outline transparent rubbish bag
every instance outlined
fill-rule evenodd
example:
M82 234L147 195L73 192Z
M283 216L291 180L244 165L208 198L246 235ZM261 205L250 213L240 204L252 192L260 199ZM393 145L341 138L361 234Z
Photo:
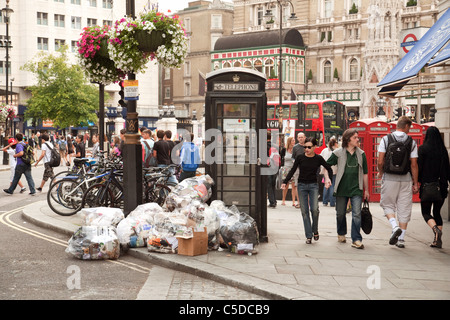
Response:
M117 236L115 227L93 226L81 226L69 240L68 245L65 252L76 258L83 260L95 260L114 259L118 259L120 255L120 244Z

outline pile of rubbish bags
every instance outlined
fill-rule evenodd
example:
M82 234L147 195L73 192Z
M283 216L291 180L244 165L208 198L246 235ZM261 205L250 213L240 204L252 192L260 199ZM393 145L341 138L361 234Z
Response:
M234 253L247 254L257 253L259 244L259 235L255 220L245 212L240 212L236 206L226 207L223 201L215 200L208 205L207 201L211 198L214 182L208 174L184 180L174 187L167 197L165 203L162 207L155 203L148 203L140 205L125 217L121 209L100 207L82 209L78 214L82 216L84 225L77 230L70 240L66 252L79 259L89 260L104 259L118 259L122 249L142 247L146 247L150 251L164 253L177 253L178 243L178 237L189 238L193 236L193 232L206 228L208 235L208 250L221 250L225 248Z

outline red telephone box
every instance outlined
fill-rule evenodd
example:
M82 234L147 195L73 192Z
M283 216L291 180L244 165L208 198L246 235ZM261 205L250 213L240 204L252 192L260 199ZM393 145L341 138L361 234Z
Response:
M435 126L435 122L426 122L428 123L423 123L422 126L423 137L423 141L424 141L426 132L429 127L434 126Z
M378 154L378 146L382 138L390 132L390 127L386 122L375 119L364 119L352 122L349 127L357 130L360 141L360 148L365 151L368 167L368 173L369 193L370 195L369 202L380 202L381 184L381 179L377 178L378 170L377 166Z

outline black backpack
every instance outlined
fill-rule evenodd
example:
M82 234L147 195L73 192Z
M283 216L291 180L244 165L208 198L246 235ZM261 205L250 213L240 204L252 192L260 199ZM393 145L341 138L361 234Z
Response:
M51 157L49 162L48 163L50 167L58 167L60 164L61 158L59 153L54 146L52 149L49 144L46 142L47 147L51 150Z
M412 146L412 139L409 135L406 140L407 141L402 142L395 139L393 134L387 134L388 142L386 149L386 152L384 166L384 172L388 173L393 174L403 175L410 172L410 157Z

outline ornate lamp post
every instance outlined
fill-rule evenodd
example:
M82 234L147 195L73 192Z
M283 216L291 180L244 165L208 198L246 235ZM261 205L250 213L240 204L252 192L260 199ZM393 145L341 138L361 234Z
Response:
M379 120L386 121L385 111L383 109L386 103L384 99L380 97L379 97L376 102L377 108L378 106L377 117L381 119Z
M6 0L6 4L5 8L1 9L1 10L4 20L6 28L6 46L5 44L6 52L6 68L5 66L6 74L6 104L9 104L9 49L10 45L9 36L9 29L10 17L13 12L14 12L9 6L9 1L11 0ZM9 158L5 151L3 160L3 164L6 165L9 163ZM7 121L9 120L6 120L5 125L5 147L7 142L6 130L7 126ZM12 128L12 124L11 127L11 135L13 135Z
M294 11L294 6L290 0L277 0L272 3L268 6L271 8L278 4L279 18L279 62L278 69L279 91L279 136L282 137L283 117L283 103L282 105L283 97L282 93L283 89L283 78L282 71L283 51L282 53L283 39L282 35L283 27L283 6L290 5L292 9L291 15L289 18L289 20L293 21L297 19L297 17ZM273 22L274 15L272 14L272 10L267 8L265 16L269 21Z

